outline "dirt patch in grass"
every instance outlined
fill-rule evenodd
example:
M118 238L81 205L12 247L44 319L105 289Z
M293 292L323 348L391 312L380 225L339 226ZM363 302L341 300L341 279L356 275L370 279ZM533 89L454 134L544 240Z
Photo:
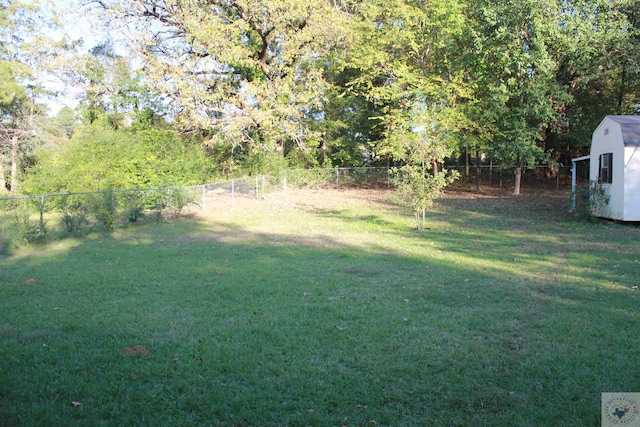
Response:
M130 348L126 348L121 351L121 355L126 356L147 355L151 354L150 350L140 345L136 345L136 346Z
M570 193L564 191L548 190L528 193L518 196L507 195L493 192L479 193L464 191L447 191L444 198L438 201L438 205L459 209L472 210L476 212L509 212L513 214L524 213L548 216L558 219L568 218L572 215L569 208L570 198Z

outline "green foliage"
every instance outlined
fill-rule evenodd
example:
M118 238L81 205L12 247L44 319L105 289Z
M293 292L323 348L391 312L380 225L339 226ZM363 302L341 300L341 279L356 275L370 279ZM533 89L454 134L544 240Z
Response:
M426 229L426 211L433 206L435 200L443 194L444 188L458 178L458 172L454 170L445 170L435 175L428 171L425 164L420 165L412 164L408 164L392 171L392 177L391 181L396 189L396 194L392 199L397 203L409 209L415 214L417 227L419 229Z
M92 9L100 21L116 20L132 29L128 45L134 50L123 55L109 38L86 53L78 53L76 43L45 41L49 26L41 3L5 2L0 29L0 101L4 128L22 135L18 149L9 152L9 133L0 136L0 191L6 175L14 192L25 175L24 192L34 193L111 188L156 187L207 182L213 177L266 173L274 174L287 168L404 164L398 155L413 123L410 117L417 105L437 113L437 126L448 133L443 141L448 157L468 151L484 154L496 164L524 168L550 159L568 165L568 158L585 152L593 129L604 115L637 113L640 95L640 30L637 0L586 2L558 2L550 0L525 0L514 2L447 0L417 1L395 0L345 1L255 0L200 2L170 2L161 8L156 0L105 0ZM31 112L42 112L33 102L43 93L38 76L52 73L84 94L75 113L66 108L46 127L33 126ZM47 147L32 157L32 149L43 142Z
M29 170L28 177L24 184L24 190L32 194L39 194L112 189L126 189L197 184L205 182L213 178L213 168L201 147L197 144L179 137L176 133L166 130L155 129L132 131L125 129L119 130L96 125L82 132L76 132L71 140L63 146L43 149L39 152L37 165Z
M22 203L13 211L14 221L13 235L11 239L13 246L19 246L32 243L46 236L46 228L42 231L40 225L28 203Z
M144 23L136 29L158 28L151 45L143 32L130 41L144 65L146 77L179 108L173 122L176 128L187 132L204 130L207 134L203 142L213 148L221 146L226 148L218 152L229 155L224 161L234 162L239 158L257 157L256 163L262 162L263 152L287 154L290 149L300 152L312 151L320 136L312 129L309 113L319 109L326 87L322 74L323 57L342 44L347 23L346 16L328 2L309 2L301 0L242 0L234 2L187 2L158 8L153 0L113 1L100 3L115 18ZM248 168L255 168L256 164L248 164Z
M103 228L107 231L112 231L114 227L114 223L116 219L115 203L113 191L105 191L89 197L89 210Z
M118 203L121 207L124 217L128 222L132 223L136 222L145 216L145 208L143 196L141 192L128 192L118 198Z
M604 211L610 200L608 189L598 182L591 181L588 186L584 186L576 190L578 194L574 195L577 203L576 210L578 217L588 222L598 222L604 215L605 211ZM580 196L582 200L578 200Z
M35 242L44 235L40 232L40 225L34 217L33 213L27 204L25 204L14 211L15 238L22 244L26 244Z
M70 235L77 236L90 225L87 208L79 201L68 203L62 203L59 207L60 215L60 219L66 232Z
M168 197L169 201L168 205L175 211L176 215L182 214L183 209L191 205L197 206L197 203L191 192L184 188L169 188L168 191Z

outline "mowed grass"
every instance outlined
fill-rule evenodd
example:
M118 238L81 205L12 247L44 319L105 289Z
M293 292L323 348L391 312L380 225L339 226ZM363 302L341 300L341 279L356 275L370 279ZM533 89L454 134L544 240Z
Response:
M640 282L640 229L634 225L580 223L567 214L568 195L555 193L519 197L477 197L469 193L448 194L429 215L429 230L415 231L413 220L388 202L390 192L373 190L325 191L298 190L269 195L266 200L238 200L234 208L228 206L165 223L131 227L114 233L52 243L0 258L0 424L8 426L57 425L285 426L328 425L539 426L600 425L602 392L640 391L640 312L637 286Z

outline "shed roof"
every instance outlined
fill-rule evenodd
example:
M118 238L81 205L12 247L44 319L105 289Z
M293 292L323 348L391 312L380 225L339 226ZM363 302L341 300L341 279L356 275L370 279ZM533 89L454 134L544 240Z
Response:
M607 116L607 118L611 119L619 124L621 129L623 142L625 146L640 146L640 116Z

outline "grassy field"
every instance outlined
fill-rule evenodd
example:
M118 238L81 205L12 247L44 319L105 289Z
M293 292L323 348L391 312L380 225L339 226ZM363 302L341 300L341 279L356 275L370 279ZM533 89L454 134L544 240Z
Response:
M373 190L321 191L286 191L190 217L31 247L0 259L0 424L8 426L140 425L201 426L367 426L600 426L601 392L640 391L640 296L640 228L633 225L580 223L567 214L568 194L549 193L512 198L453 193L437 203L426 231L415 231L413 220L388 202L390 192Z

